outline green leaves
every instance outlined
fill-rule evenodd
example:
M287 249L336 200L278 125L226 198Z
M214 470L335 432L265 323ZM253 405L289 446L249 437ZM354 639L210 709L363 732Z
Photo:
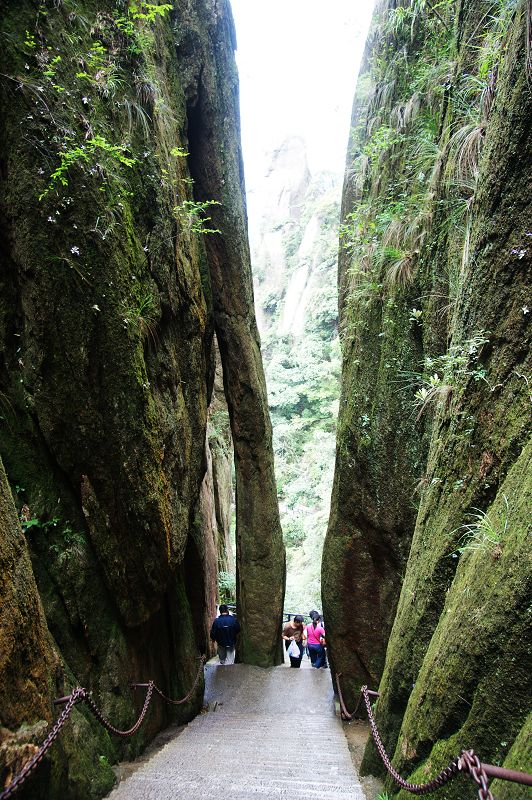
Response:
M129 11L133 19L143 20L150 23L155 21L157 18L165 16L167 12L171 11L173 7L172 4L158 4L143 2L130 2Z
M215 205L221 205L220 201L210 200L199 202L191 200L183 200L180 204L174 207L174 213L177 219L193 233L204 234L218 234L222 232L218 229L209 227L208 224L212 218L206 215L206 211L211 207Z
M53 518L47 521L42 521L39 517L35 517L28 519L21 519L21 526L24 532L25 532L32 528L36 528L41 530L45 530L51 527L56 527L59 522L60 522L59 518Z
M221 603L229 603L234 602L236 595L236 577L231 573L223 571L218 572L218 587L219 599Z
M60 185L67 186L69 181L68 173L74 165L93 164L97 155L107 157L108 162L114 162L130 168L136 163L136 159L126 154L128 148L124 145L111 145L102 135L95 135L84 144L71 147L59 153L60 163L51 175L48 186L39 196L40 201ZM67 138L66 143L74 142L73 138Z

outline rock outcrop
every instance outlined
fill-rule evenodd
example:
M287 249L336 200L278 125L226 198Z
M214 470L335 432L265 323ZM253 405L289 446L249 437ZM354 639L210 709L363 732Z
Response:
M199 4L189 20L187 29L177 43L187 81L185 88L187 106L189 163L196 201L209 204L210 223L220 234L206 237L206 251L212 295L214 321L223 369L224 385L232 431L236 477L236 530L238 611L242 626L239 648L241 660L264 667L282 661L280 630L284 595L285 555L279 518L273 460L272 437L259 336L255 320L244 192L244 175L239 140L238 80L233 56L234 32L228 3L221 4L226 13L212 12L209 3Z
M376 721L397 770L418 783L437 772L464 747L474 748L485 762L500 763L524 758L521 730L526 721L530 680L523 667L529 658L529 640L524 631L530 564L526 549L530 500L530 336L527 292L531 270L529 174L521 166L531 160L530 99L527 72L524 3L489 16L474 2L451 3L437 15L427 8L383 2L377 8L355 110L352 149L346 179L343 219L352 254L343 255L341 308L344 331L344 369L333 509L324 553L323 590L333 665L342 672L350 705L354 703L360 683L380 684ZM365 771L382 771L378 755L370 743L362 766ZM464 784L457 780L445 790L448 798L463 797ZM418 514L411 502L420 495Z
M0 315L0 449L24 526L43 609L65 671L65 691L77 682L92 689L100 706L118 727L128 727L135 713L128 683L151 678L171 697L184 696L196 676L199 655L208 650L207 625L215 604L218 545L200 521L211 517L205 504L206 428L214 374L213 329L218 330L237 461L240 603L244 631L242 657L266 665L278 659L278 630L282 605L284 556L276 507L270 432L258 337L254 322L240 154L233 27L228 3L184 2L116 6L114 2L47 4L26 1L2 6L0 133L0 252L2 257ZM202 705L202 681L189 702L173 711L156 700L145 723L133 739L113 743L94 722L74 725L64 787L41 779L50 797L98 797L105 788L96 773L110 774L109 761L136 753L168 719L188 720Z

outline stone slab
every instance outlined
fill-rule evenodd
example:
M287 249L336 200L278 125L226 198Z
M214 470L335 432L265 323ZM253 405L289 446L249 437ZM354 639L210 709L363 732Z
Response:
M192 721L180 734L166 744L117 787L109 796L110 800L204 800L221 796L237 800L253 797L277 800L302 796L307 800L366 800L352 764L340 720L336 717L330 673L326 670L293 670L282 667L266 669L244 665L220 666L209 664L205 667L206 687L206 710Z

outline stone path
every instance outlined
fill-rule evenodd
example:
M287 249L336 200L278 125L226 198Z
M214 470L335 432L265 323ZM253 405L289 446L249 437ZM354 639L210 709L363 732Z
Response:
M209 710L195 718L183 731L142 764L109 795L109 800L233 800L248 800L252 797L274 799L303 798L307 800L366 800L352 764L341 723L334 713L332 685L329 670L275 668L265 669L243 665L221 667L209 663L206 667L206 700Z

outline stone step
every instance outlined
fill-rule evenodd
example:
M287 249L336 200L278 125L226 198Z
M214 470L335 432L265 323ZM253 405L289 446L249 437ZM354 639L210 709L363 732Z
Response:
M232 800L247 800L251 797L285 800L301 795L307 800L364 800L364 795L352 764L340 721L334 714L330 676L326 671L296 670L280 667L268 670L238 665L228 667L206 667L206 700L210 710L199 715L178 736L167 743L111 793L110 800L204 800L208 798L228 797Z

